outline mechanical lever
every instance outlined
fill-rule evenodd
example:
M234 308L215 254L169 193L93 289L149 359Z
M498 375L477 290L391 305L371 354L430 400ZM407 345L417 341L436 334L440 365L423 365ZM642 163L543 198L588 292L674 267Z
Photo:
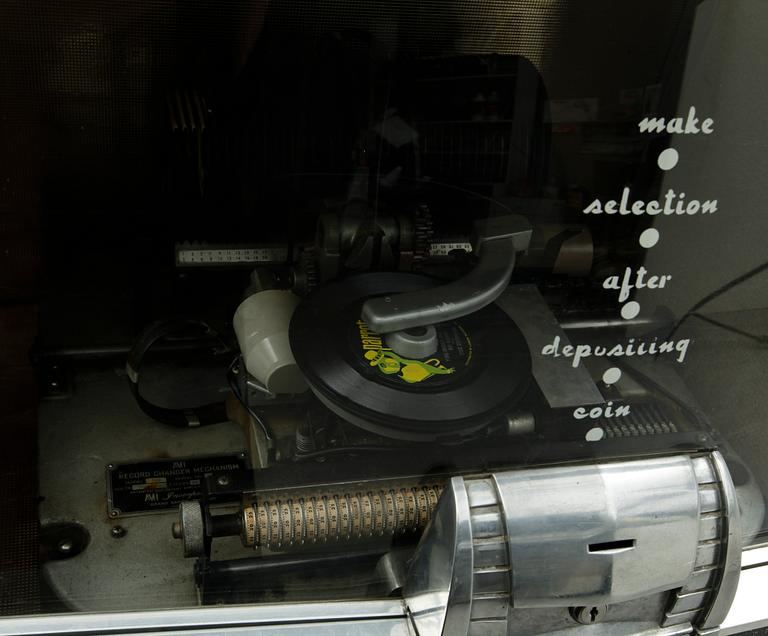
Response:
M472 242L473 251L480 256L476 267L464 277L450 283L425 290L369 299L363 304L361 317L373 331L382 334L392 333L452 320L475 312L495 301L508 285L515 263L516 253L527 250L532 232L531 225L525 217L518 215L506 215L477 221Z

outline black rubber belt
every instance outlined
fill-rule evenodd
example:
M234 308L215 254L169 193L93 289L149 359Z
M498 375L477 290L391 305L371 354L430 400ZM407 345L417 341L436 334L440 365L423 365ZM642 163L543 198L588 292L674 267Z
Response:
M145 355L155 343L173 334L187 332L191 329L203 329L206 335L215 335L212 329L202 321L186 319L174 319L152 322L137 336L129 353L126 365L129 387L138 405L146 415L164 424L183 428L210 425L228 420L224 401L186 409L171 409L158 406L142 397L139 390L140 368Z

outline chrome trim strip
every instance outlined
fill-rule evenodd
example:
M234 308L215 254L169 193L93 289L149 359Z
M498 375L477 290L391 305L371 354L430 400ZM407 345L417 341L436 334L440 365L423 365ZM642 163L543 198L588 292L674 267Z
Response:
M295 625L307 624L308 634L312 632L317 623L375 621L398 619L407 624L405 611L402 601L398 599L385 600L270 604L251 606L237 606L196 608L156 611L108 613L77 613L0 619L0 636L45 636L53 634L65 634L82 636L120 633L125 634L141 632L215 629L218 634L224 629L255 627L273 625Z
M741 564L742 570L753 567L764 565L768 565L768 545L761 545L747 548L742 552Z
M752 567L742 571L738 589L729 612L722 624L719 636L727 636L735 634L740 634L746 631L768 626L768 608L766 604L766 590L768 590L768 565L764 566Z
M741 571L742 540L741 533L740 514L736 492L729 471L721 454L716 451L711 454L711 458L720 481L723 498L723 510L727 527L725 553L720 565L722 572L721 578L718 584L716 597L698 626L700 632L720 626L728 614L738 588Z

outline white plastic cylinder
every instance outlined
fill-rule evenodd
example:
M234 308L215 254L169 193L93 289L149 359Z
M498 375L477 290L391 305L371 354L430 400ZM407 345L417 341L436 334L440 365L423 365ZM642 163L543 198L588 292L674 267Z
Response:
M289 325L293 312L300 301L298 297L289 291L283 290L265 290L252 295L245 299L236 310L233 321L234 328L247 371L273 393L301 393L309 387L292 354L288 333Z

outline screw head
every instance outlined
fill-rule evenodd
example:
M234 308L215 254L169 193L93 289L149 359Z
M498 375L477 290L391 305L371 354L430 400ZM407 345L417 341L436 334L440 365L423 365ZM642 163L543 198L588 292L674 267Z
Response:
M217 477L216 482L219 486L226 486L230 485L231 481L230 476L225 474L224 474Z
M57 547L58 551L62 554L68 554L72 552L74 545L72 541L68 539L63 539L59 541Z
M113 518L117 517L118 516L118 512L115 510L113 510L109 512L109 516Z
M121 538L125 536L126 532L125 528L119 525L117 525L112 527L110 531L110 535L114 538Z

